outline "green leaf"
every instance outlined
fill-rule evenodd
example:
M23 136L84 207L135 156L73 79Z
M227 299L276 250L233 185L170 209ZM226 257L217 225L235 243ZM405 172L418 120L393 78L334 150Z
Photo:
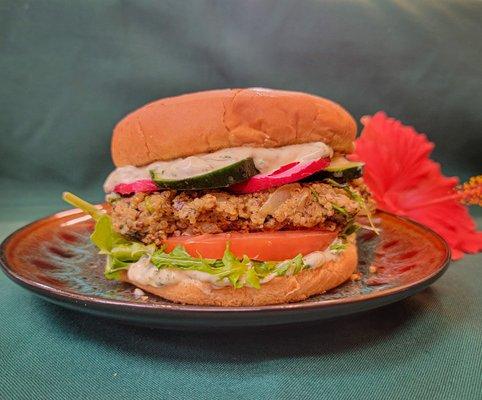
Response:
M278 276L282 276L286 274L290 265L289 261L284 261L277 265L273 272Z
M360 229L360 225L357 223L353 221L349 222L343 231L340 236L343 238L345 238L350 235L356 232Z
M320 203L320 200L317 192L312 188L310 188L311 193L313 198L316 202Z
M341 214L347 217L349 217L349 215L345 208L334 203L331 203L331 204L333 208L334 209Z
M227 277L231 283L235 288L239 288L243 286L243 282L239 279L245 274L249 260L250 259L245 256L241 262L236 257L230 250L228 241L222 260L225 267L230 271Z
M146 246L146 245L136 242L126 243L117 245L113 247L110 253L114 257L119 260L127 262L133 262L138 261L141 257L147 253L153 253L155 250L155 246L153 245Z
M278 276L291 275L296 274L300 272L306 267L304 264L302 255L299 254L292 259L282 262L277 265L273 272Z
M352 188L347 183L341 184L331 179L325 179L325 183L326 182L333 186L338 188L342 188L347 194L350 198L356 201L364 211L368 219L370 226L363 226L364 228L372 231L379 236L380 230L375 227L371 213L368 207L364 198L356 191Z
M303 257L301 254L298 254L291 262L292 273L293 275L299 273L304 268Z
M173 257L179 257L192 258L182 246L178 245L171 251L170 255Z
M111 251L114 246L118 244L122 244L127 242L123 237L114 231L112 225L110 217L107 215L101 215L97 221L95 226L94 231L91 236L91 240L99 249L103 254L107 254Z
M340 253L344 251L346 249L347 245L346 241L337 241L331 245L329 249L332 252L336 253Z
M345 183L341 183L334 180L330 178L327 178L323 181L333 186L339 188L344 188L349 184Z
M165 253L162 249L154 252L151 259L152 264L158 268L173 267L183 269L187 269L210 273L212 274L216 273L215 269L212 267L216 260L197 258L195 258L189 255L182 246L178 246L169 253Z
M252 260L251 263L252 263L252 267L256 272L257 276L261 279L265 278L265 277L271 273L280 262L268 261L265 262Z
M120 279L120 271L128 269L132 263L137 262L144 254L152 254L155 249L154 245L147 246L141 243L127 240L121 235L114 231L110 217L105 214L98 219L93 233L90 240L99 248L101 254L108 255L105 270L105 276L109 279Z
M126 270L130 267L131 263L124 262L119 260L115 258L110 255L108 255L104 273L104 275L107 279L112 280L119 280L120 278L121 271Z
M246 281L248 285L254 288L259 289L260 289L260 280L257 274L256 273L255 269L251 268L248 268L246 272Z
M155 245L145 245L141 243L127 239L115 231L110 218L107 214L101 211L91 204L70 193L63 193L64 200L90 214L96 222L94 230L91 236L91 240L98 248L100 253L107 255L105 270L104 274L107 279L119 280L120 276L120 272L129 268L131 264L138 261L142 256L153 253L155 249Z

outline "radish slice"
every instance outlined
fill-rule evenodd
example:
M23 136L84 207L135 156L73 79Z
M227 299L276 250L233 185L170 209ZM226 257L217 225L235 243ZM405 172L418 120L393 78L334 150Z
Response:
M269 188L283 185L301 180L327 167L330 163L330 158L323 158L321 159L302 164L298 163L294 163L284 166L277 170L268 174L259 174L252 177L244 182L236 184L230 187L230 190L236 193L250 193L268 189Z
M267 189L269 188L283 185L301 180L327 167L330 163L330 158L324 158L301 164L297 162L291 163L281 167L276 171L266 174L258 174L243 182L231 186L229 189L235 193L250 193ZM115 186L114 192L123 195L129 195L134 193L143 192L147 193L160 190L154 181L150 180L139 180L131 183L122 183Z
M158 191L159 189L155 182L151 180L140 180L130 183L122 183L115 186L114 191L115 192L122 195L128 195L133 193L144 192L149 192Z

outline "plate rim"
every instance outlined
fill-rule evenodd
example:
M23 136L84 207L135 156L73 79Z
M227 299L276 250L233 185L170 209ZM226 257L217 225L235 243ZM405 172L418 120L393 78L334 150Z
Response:
M439 268L432 273L414 282L371 293L325 300L308 302L304 301L300 302L255 306L230 307L189 305L177 303L166 304L126 302L126 301L90 296L55 288L21 275L12 270L7 261L6 250L9 244L17 235L35 225L44 223L53 218L62 218L77 214L85 214L79 209L70 209L48 215L33 221L15 230L4 239L0 245L0 267L8 278L23 287L44 297L74 304L82 303L95 309L114 308L128 309L134 312L143 312L150 313L154 312L174 314L184 313L225 314L267 312L271 313L291 311L320 309L355 304L376 299L383 299L392 297L412 289L422 288L431 284L445 273L451 261L451 251L446 241L436 232L430 228L414 220L382 210L377 210L377 212L416 226L430 233L442 246L445 252L443 260Z

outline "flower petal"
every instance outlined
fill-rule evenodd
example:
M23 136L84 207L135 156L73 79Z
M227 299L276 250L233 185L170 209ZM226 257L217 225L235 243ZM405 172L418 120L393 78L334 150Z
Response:
M365 162L364 179L380 209L411 218L431 228L442 236L452 249L452 259L459 259L466 253L474 253L482 250L482 232L476 232L476 226L467 209L454 197L449 195L454 194L458 179L454 177L445 177L441 172L440 165L429 158L434 146L424 135L416 132L414 128L405 125L381 112L361 118L364 128L361 135L356 142L356 151L349 159Z

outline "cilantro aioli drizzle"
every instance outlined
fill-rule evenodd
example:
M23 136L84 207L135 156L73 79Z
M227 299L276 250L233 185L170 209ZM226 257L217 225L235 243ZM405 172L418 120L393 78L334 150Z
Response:
M291 145L275 148L236 147L223 149L218 151L167 161L158 161L143 167L126 166L117 168L110 174L104 184L105 193L111 193L116 185L123 183L131 183L138 180L149 179L151 170L161 174L164 179L183 179L207 173L247 158L251 157L260 173L266 173L274 171L284 165L294 162L307 162L326 157L332 157L333 153L332 149L322 142L313 142L309 143Z

